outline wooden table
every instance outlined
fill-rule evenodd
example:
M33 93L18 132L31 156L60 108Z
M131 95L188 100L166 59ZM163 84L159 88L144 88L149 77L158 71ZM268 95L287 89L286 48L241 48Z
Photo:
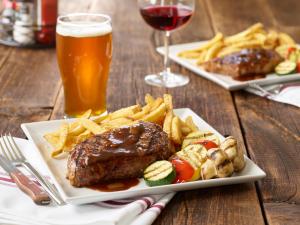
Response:
M162 60L155 50L155 46L162 45L162 36L145 24L139 13L136 0L89 0L73 1L61 0L60 5L60 13L77 12L101 12L110 14L113 19L114 52L108 89L108 109L112 110L142 101L145 94L150 93L157 96L167 92L173 94L176 107L188 107L192 109L223 134L230 134L238 138L240 148L267 173L267 177L260 182L182 192L177 194L158 218L154 224L200 224L213 225L218 224L255 225L300 224L300 108L277 103L242 91L230 92L215 84L173 63L172 68L190 77L191 81L188 86L172 89L157 88L146 85L144 81L144 74L161 71ZM38 50L18 49L0 46L0 132L9 132L18 137L25 137L20 128L20 123L61 118L63 113L63 92L56 61L55 49ZM190 24L183 29L172 34L172 43L182 43L209 39L218 31L230 34L237 32L258 21L262 22L269 28L273 28L288 32L300 43L300 0L245 0L241 1L231 0L198 0L195 15Z

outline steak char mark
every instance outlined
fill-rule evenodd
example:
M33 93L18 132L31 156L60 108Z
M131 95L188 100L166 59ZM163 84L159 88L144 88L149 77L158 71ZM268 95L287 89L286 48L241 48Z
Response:
M119 179L123 179L141 177L145 168L150 164L158 160L168 159L174 152L174 149L169 140L166 134L159 125L147 122L140 122L131 126L126 126L91 137L81 143L76 145L73 150L68 159L68 169L67 176L71 184L76 187L87 186L98 183L108 182Z

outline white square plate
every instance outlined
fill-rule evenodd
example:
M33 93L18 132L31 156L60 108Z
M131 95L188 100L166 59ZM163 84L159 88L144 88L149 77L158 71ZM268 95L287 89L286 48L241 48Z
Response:
M60 194L67 203L74 204L81 204L109 200L127 198L135 196L144 195L168 193L168 192L179 191L225 185L247 182L254 181L265 177L265 173L255 164L251 160L245 156L246 166L240 173L235 173L232 177L207 180L202 180L178 184L174 184L154 187L147 186L141 178L138 185L124 191L106 192L97 191L87 188L76 188L70 185L69 181L66 178L66 170L67 164L66 159L58 160L50 158L51 146L44 140L43 135L48 132L51 132L59 128L63 120L53 120L49 121L22 124L21 126L29 140L35 144L43 161L47 168L52 179ZM201 130L211 131L218 135L221 140L225 138L191 110L187 108L173 110L182 120L188 116L192 116L193 120Z
M281 83L291 81L300 80L300 73L290 75L282 76L278 76L275 74L268 74L265 78L252 80L248 81L238 81L233 79L229 76L213 73L208 72L196 65L195 60L181 58L176 55L182 51L194 49L208 41L200 41L202 42L186 43L187 44L171 45L169 48L169 58L197 74L212 81L229 90L236 90L243 89L249 86L249 84L253 83L261 85L265 85L277 83ZM164 55L164 47L160 47L156 49L160 54Z

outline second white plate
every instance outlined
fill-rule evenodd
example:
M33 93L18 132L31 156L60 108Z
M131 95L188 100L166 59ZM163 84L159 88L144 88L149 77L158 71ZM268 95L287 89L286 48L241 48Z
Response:
M203 69L199 67L195 64L195 60L186 59L178 57L177 54L182 51L194 49L200 46L207 41L203 41L199 42L188 43L184 44L172 45L169 48L169 57L174 61L199 75L212 81L229 90L236 90L243 89L249 86L249 84L253 83L261 85L267 85L271 84L287 82L291 81L300 80L300 73L290 75L282 76L278 76L275 74L268 74L265 78L252 80L248 81L238 81L233 79L229 76L218 74L208 72ZM164 54L164 47L160 47L156 49L160 54Z
M45 133L54 131L58 129L62 122L67 120L54 120L52 121L47 121L22 124L21 126L29 140L35 144L37 150L41 157L42 162L48 169L51 177L60 194L67 203L74 204L81 204L109 200L127 198L135 196L159 194L176 191L180 191L217 186L248 182L254 181L265 177L265 173L253 162L245 156L246 166L240 173L235 173L232 177L207 180L202 180L178 184L174 184L154 187L148 187L142 179L139 180L139 184L125 191L107 192L96 191L88 188L76 188L72 186L66 178L67 163L65 159L61 160L57 160L50 157L51 147L45 140L43 136ZM224 137L191 110L187 108L176 109L174 113L184 120L188 116L192 116L193 120L200 129L213 132L218 135L221 140L224 140Z

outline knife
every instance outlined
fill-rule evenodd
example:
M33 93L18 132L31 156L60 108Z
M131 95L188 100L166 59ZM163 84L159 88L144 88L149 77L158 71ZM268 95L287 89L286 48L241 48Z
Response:
M46 205L50 204L51 199L49 197L46 192L41 189L37 184L32 181L26 176L18 169L14 166L11 162L1 155L0 156L0 166L9 174L12 179L20 189L32 199L36 204L41 205Z

